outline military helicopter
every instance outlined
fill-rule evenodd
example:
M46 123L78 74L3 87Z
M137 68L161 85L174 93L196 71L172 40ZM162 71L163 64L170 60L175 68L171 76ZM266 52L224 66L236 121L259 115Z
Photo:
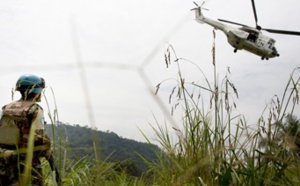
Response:
M270 58L279 57L279 54L275 46L275 39L272 38L262 33L261 30L263 30L272 33L281 34L296 35L300 36L300 32L294 31L281 30L269 29L263 28L257 24L258 20L254 0L251 0L256 26L257 27L252 27L242 24L226 20L220 19L217 21L208 18L203 15L201 11L203 9L202 6L205 2L204 1L200 7L195 2L193 3L198 7L191 10L195 10L196 21L200 23L205 23L211 26L224 32L227 37L229 43L234 49L235 54L239 50L245 50L261 57L262 60L266 59L267 60ZM241 26L243 26L239 28L233 27L226 24L220 22L224 22Z

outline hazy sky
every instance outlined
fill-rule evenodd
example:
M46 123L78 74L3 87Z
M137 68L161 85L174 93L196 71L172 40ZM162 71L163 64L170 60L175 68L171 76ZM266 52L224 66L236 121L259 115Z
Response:
M213 68L211 63L212 27L205 24L198 24L194 19L194 12L189 10L195 7L192 1L180 0L137 0L115 1L87 0L55 0L43 1L39 0L22 1L20 0L0 2L0 54L1 66L0 70L1 92L0 100L3 105L11 101L11 91L20 75L27 73L31 73L44 77L47 83L46 96L49 101L49 110L44 100L41 104L47 113L52 113L57 105L59 120L67 123L94 126L103 131L112 131L123 137L144 141L138 127L151 139L155 138L149 123L155 125L154 115L162 125L166 118L161 107L149 91L155 91L155 86L162 81L169 78L176 78L176 64L167 69L164 60L164 54L167 42L175 48L177 56L189 59L198 65L210 79L213 74ZM218 73L221 80L229 66L231 70L231 78L239 92L239 98L236 102L240 113L244 114L250 123L258 119L266 104L275 94L282 95L285 86L290 74L294 68L300 64L299 58L300 37L274 34L268 34L276 39L276 45L281 57L262 62L259 57L244 51L239 51L235 54L232 47L228 44L225 35L220 31L216 31L216 56ZM300 3L296 0L285 1L281 0L275 0L271 2L266 0L258 0L256 4L259 24L264 28L295 30L300 31L299 14ZM209 0L204 6L210 10L202 12L208 17L215 19L220 18L254 26L254 18L250 0L233 0L223 1ZM204 80L194 66L181 64L184 68L184 74L187 80L194 81ZM168 102L168 95L175 84L167 83L162 86L162 91L159 97L163 102L165 108L170 109ZM146 77L149 82L142 78L141 73ZM14 99L18 99L17 93Z

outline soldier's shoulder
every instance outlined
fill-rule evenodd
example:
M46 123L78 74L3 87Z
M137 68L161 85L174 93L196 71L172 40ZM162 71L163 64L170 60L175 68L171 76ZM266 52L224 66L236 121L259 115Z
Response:
M5 109L7 107L13 107L18 105L19 103L16 101L12 101L14 102L11 102L7 104L6 103L3 107L2 105L2 109Z
M28 112L31 113L38 112L39 110L43 110L43 109L40 105L35 102L34 102L29 105L28 106Z

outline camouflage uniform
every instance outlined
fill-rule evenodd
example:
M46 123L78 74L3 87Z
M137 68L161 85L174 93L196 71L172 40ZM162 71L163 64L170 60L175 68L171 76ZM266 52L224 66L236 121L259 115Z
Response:
M51 144L50 139L47 135L44 130L44 118L43 109L34 101L27 101L19 100L6 105L2 109L2 116L0 122L0 128L5 127L18 128L20 134L17 145L0 144L0 153L2 153L3 158L0 158L0 185L19 185L20 173L22 174L24 170L23 164L25 161L26 153L22 153L22 149L26 149L27 148L30 131L34 131L34 148L32 164L32 185L43 185L43 181L41 163L39 159L41 157L46 157L48 152L51 151L50 148ZM18 149L20 153L11 154L17 151Z

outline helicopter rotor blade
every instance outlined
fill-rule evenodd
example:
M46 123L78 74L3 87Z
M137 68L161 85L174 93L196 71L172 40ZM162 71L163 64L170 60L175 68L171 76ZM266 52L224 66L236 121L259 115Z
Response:
M200 7L202 7L205 3L205 1L203 1Z
M202 8L200 9L207 10L208 12L209 9L201 7L206 3L206 1L202 1L204 2L199 6L196 2L192 2L196 5L197 8Z
M221 19L217 19L220 21L233 24L241 26L244 26L249 27L246 25L242 24L230 21Z
M258 24L258 20L256 10L255 4L254 0L251 0L252 4L253 11L255 20L256 28L260 30L261 28Z
M296 31L281 30L271 29L263 29L265 28L261 29L267 31L271 33L282 34L292 35L296 35L300 36L300 32Z
M256 29L259 30L264 30L271 33L281 34L292 35L300 36L300 32L299 31L295 31L283 30L271 29L261 28L258 24L258 20L256 10L255 4L254 0L251 0L254 16L256 25ZM221 19L218 19L219 21L228 23L237 25L252 28L246 25L230 21Z

